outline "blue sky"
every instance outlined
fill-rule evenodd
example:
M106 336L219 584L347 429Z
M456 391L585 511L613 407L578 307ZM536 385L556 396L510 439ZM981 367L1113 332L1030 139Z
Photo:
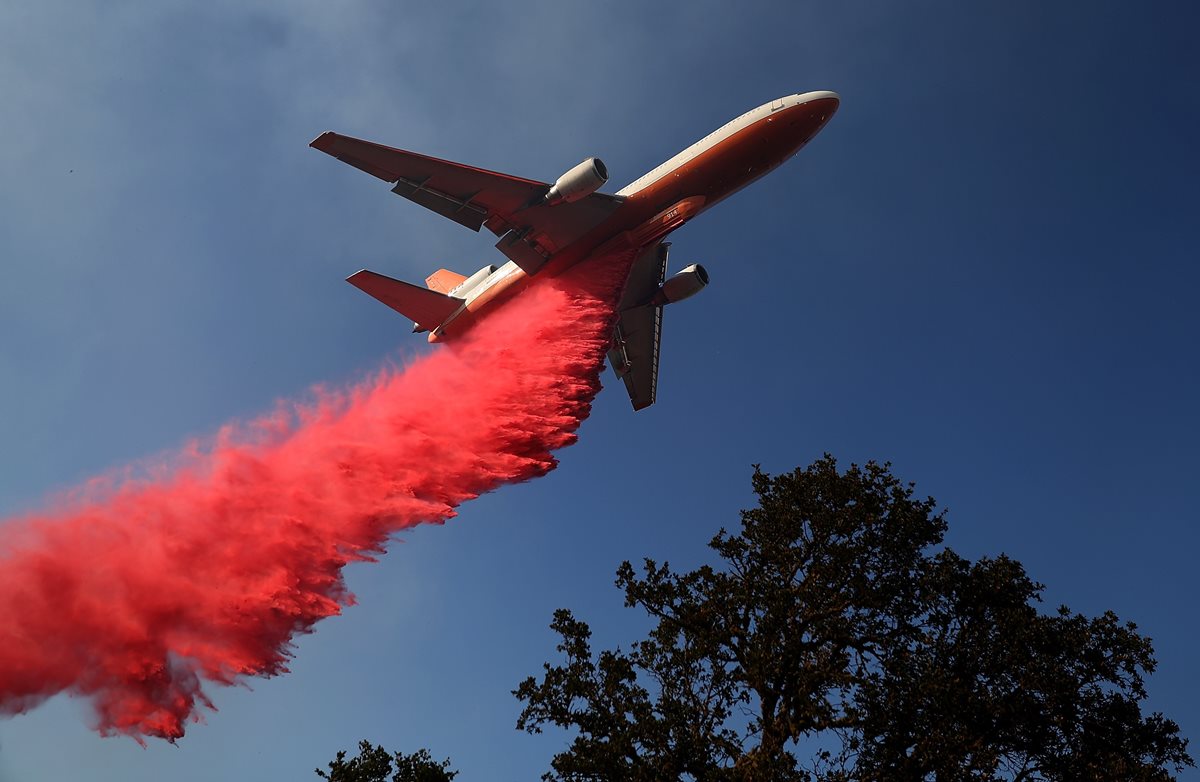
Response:
M175 747L96 737L86 704L63 697L0 725L0 780L300 778L361 738L453 757L463 780L537 779L562 738L517 734L511 688L551 657L550 612L567 605L591 622L599 645L629 642L644 625L610 585L618 562L650 555L685 567L705 560L707 538L751 501L750 464L779 473L831 451L843 461L883 460L949 509L949 543L968 557L1009 552L1047 586L1046 601L1094 614L1110 608L1152 637L1160 660L1149 703L1200 737L1195 667L1198 517L1197 245L1200 109L1194 84L1196 11L1187 3L690 3L686 4L231 2L128 4L53 2L0 5L0 94L6 137L0 148L0 516L37 507L48 493L258 412L319 382L354 379L391 356L421 349L400 319L341 280L363 266L413 280L442 265L468 272L499 257L487 240L389 194L385 185L305 146L326 129L547 181L590 154L606 160L615 190L739 113L781 95L821 88L841 92L843 107L823 133L788 165L674 235L673 266L703 261L714 281L702 296L667 311L658 406L635 416L612 374L580 439L549 477L477 500L449 525L413 531L380 562L348 571L360 604L299 640L291 675L213 693L219 710Z

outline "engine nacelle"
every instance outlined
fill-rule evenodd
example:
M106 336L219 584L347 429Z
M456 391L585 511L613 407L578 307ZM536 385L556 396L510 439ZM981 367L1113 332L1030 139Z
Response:
M559 177L544 198L546 204L568 203L580 200L593 193L606 183L608 179L607 169L601 160L593 157L585 160Z
M700 292L709 282L709 275L703 266L699 264L692 264L674 275L663 284L653 298L652 303L660 306L684 300Z
M471 291L496 271L496 265L488 265L483 267L449 291L448 295L460 298L466 298Z

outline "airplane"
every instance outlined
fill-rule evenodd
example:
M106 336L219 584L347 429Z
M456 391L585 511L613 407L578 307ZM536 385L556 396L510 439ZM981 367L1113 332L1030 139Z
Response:
M651 406L656 401L663 307L694 296L710 282L704 266L692 263L667 280L668 234L783 163L803 147L823 128L839 107L840 97L832 91L817 91L778 98L741 115L611 195L598 192L608 179L607 168L599 158L589 157L550 184L463 165L330 132L323 133L309 145L392 185L393 192L477 232L484 227L499 237L496 247L509 261L499 266L492 263L467 276L442 268L430 275L424 288L363 269L346 280L414 322L414 332L429 332L430 343L457 337L520 290L536 275L555 275L579 263L599 260L632 250L636 255L618 306L619 313L608 358L617 376L623 380L635 411Z

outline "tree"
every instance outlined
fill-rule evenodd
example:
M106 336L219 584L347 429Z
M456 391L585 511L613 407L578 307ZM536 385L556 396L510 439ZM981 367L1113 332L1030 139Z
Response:
M451 782L458 772L449 769L450 759L438 763L434 761L427 749L421 749L412 754L390 753L382 746L373 745L364 739L359 745L359 755L346 761L346 751L339 751L335 760L327 764L330 771L315 770L317 775L330 782Z
M647 558L640 573L627 561L617 569L627 607L640 607L657 623L647 637L621 649L592 652L589 626L564 608L553 615L563 661L522 682L514 694L525 704L516 727L536 734L549 725L574 731L573 743L553 759L547 782L850 780L989 780L1164 779L1193 763L1177 725L1160 714L1143 715L1144 679L1156 666L1150 641L1110 612L1092 619L1063 608L1048 615L1037 610L1043 586L1029 579L1020 563L1004 556L970 562L941 545L947 523L931 498L920 500L883 465L870 463L840 472L829 455L806 468L772 478L756 468L752 481L759 507L743 512L740 533L719 532L710 543L722 563L682 573Z

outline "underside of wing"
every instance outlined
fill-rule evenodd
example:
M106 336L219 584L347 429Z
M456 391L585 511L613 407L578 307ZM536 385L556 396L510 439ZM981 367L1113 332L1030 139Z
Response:
M662 307L651 302L665 278L669 244L663 243L651 248L642 254L634 264L620 305L619 319L614 331L614 341L608 357L615 373L623 380L635 411L651 406L656 401L661 335Z
M393 192L477 231L492 214L511 214L543 197L549 188L547 184L447 161L326 131L312 142L311 146L372 175L393 184Z
M476 231L485 226L502 239L496 246L526 271L532 274L551 255L606 219L623 201L619 197L594 193L574 202L551 205L542 202L551 188L549 184L443 160L326 131L312 142L311 146L393 185L393 192Z

